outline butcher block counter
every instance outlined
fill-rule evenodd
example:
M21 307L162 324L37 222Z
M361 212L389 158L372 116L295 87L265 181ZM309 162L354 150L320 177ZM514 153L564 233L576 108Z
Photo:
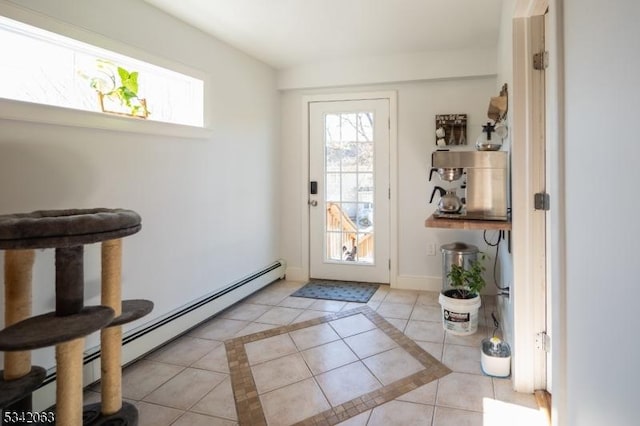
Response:
M425 226L431 228L459 229L470 230L511 230L511 221L480 220L475 219L471 220L440 218L436 218L433 214L425 220Z

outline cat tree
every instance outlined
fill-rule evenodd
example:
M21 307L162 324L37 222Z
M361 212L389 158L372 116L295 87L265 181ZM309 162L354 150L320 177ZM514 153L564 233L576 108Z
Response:
M121 274L122 238L137 233L141 228L141 217L130 209L99 209L39 211L24 214L0 215L0 250L5 250L5 328L0 331L0 350L5 351L4 369L0 374L0 408L19 421L4 424L28 423L53 424L68 426L93 425L137 425L137 410L133 405L122 402L121 367L122 325L140 318L152 311L153 303L146 300L121 300ZM32 271L36 249L55 249L55 311L32 317ZM82 378L84 339L88 334L101 330L101 403L83 407L83 382ZM31 365L31 350L55 345L56 361L56 404L45 412L33 413L31 395L45 379L46 371L41 367ZM84 306L84 245L101 242L101 306Z

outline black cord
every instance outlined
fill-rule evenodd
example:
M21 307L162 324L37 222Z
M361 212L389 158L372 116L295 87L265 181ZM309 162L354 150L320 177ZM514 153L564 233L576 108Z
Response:
M494 325L494 329L492 334L492 338L496 336L496 331L500 329L500 325L499 322L496 317L494 312L492 312L491 315Z
M499 290L504 291L508 290L509 288L508 286L502 287L498 284L497 273L497 263L499 252L499 248L502 238L502 231L498 231L498 237L496 242L492 243L487 240L487 230L483 230L483 236L484 242L490 247L496 247L496 250L494 258L493 272L493 276L494 284Z
M489 242L487 239L487 230L484 230L483 234L483 238L486 244L491 247L495 247L499 246L501 239L501 232L503 231L498 231L498 238L497 242L493 243Z

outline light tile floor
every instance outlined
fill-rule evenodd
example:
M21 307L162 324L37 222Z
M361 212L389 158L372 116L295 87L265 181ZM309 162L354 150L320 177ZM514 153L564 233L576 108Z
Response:
M123 398L138 407L141 426L162 426L237 425L238 421L224 342L231 339L352 309L363 304L289 297L302 283L282 280L274 283L123 370ZM340 423L346 426L373 425L480 426L527 425L538 426L546 424L532 395L513 392L511 380L483 376L480 365L480 341L491 333L491 312L496 308L492 298L484 299L479 313L480 327L476 334L464 337L449 335L442 330L437 293L389 289L382 285L367 305L454 372ZM335 321L329 326L325 323L267 339L245 345L265 414L272 424L287 424L286 418L296 419L309 417L296 412L309 405L283 407L269 402L286 388L294 394L311 395L319 408L339 403L354 392L338 385L335 392L327 391L336 382L356 383L361 389L376 389L397 378L388 365L402 365L408 375L420 368L408 359L398 364L402 350L365 319L350 317L349 324ZM85 404L99 401L99 384L85 390ZM375 357L370 352L372 347L377 348Z

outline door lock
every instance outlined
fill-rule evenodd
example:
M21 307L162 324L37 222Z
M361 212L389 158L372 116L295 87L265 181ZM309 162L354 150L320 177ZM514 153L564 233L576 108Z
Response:
M317 200L309 200L308 203L309 205L314 207L318 205L318 204Z

